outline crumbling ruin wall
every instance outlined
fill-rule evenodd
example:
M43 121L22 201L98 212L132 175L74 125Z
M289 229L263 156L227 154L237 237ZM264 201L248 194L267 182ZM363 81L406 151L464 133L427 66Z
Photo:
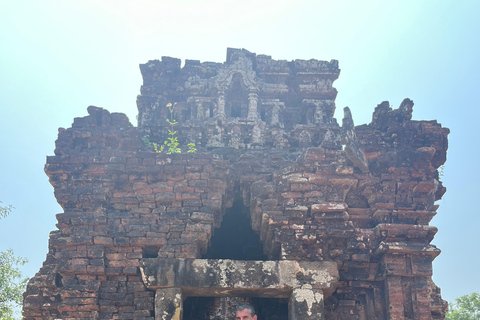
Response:
M162 319L160 295L170 301L168 294L212 296L273 297L288 298L296 319L444 319L446 305L432 279L432 261L440 252L431 242L437 230L429 224L438 207L435 203L445 192L437 170L446 160L448 130L435 121L411 121L413 102L407 98L393 111L386 101L376 107L370 124L355 127L348 107L340 127L333 117L336 91L331 85L339 75L338 63L313 60L279 61L243 50L229 49L225 64L187 60L183 69L178 59L166 58L141 65L144 84L138 98L139 124L134 128L125 116L90 106L87 117L76 118L70 129L60 129L54 156L48 157L45 170L54 188L56 197L64 212L57 215L59 229L50 233L49 252L42 268L28 285L24 303L24 318L29 319ZM209 287L208 282L200 289L191 288L173 276L154 272L151 266L168 265L187 265L222 266L221 260L199 260L208 252L211 239L228 210L240 204L244 207L252 228L258 235L268 260L283 261L289 265L327 262L330 282L319 284L305 275L304 267L288 267L297 281L279 288L276 278L270 282L245 275L245 282L260 283L263 288L235 283L221 287ZM180 146L193 141L199 149L197 153L160 154L148 149L142 138L159 143L167 137L169 112L165 104L177 101L174 111ZM320 297L313 308L298 293L310 292L313 286ZM255 274L275 273L268 262L251 262L261 270ZM170 283L183 288L163 292L157 283ZM181 315L181 301L172 307L172 320Z
M51 233L47 258L41 270L30 282L24 305L24 317L29 318L107 318L140 319L152 317L153 309L153 292L146 290L139 273L139 260L150 256L184 258L194 258L206 249L213 227L218 225L224 210L222 201L226 193L228 168L225 161L214 158L212 154L178 155L171 157L144 151L138 129L133 127L124 114L112 114L100 108L89 107L90 116L75 119L71 129L60 129L54 156L47 158L46 172L55 190L55 195L64 212L57 215L59 229Z

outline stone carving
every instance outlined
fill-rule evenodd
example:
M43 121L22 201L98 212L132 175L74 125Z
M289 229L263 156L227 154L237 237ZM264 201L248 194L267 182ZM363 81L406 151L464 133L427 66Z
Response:
M334 102L337 93L332 84L339 74L338 62L334 60L328 62L313 60L306 61L298 60L292 62L271 60L271 57L262 55L257 56L245 50L228 49L226 64L201 63L197 61L187 60L184 67L180 69L180 60L166 57L159 61L151 61L141 66L144 82L137 103L139 111L139 127L144 135L148 135L151 141L164 141L167 133L166 111L159 107L173 101L177 102L176 118L181 124L177 129L183 138L188 139L182 132L193 129L202 132L207 127L212 128L207 138L199 134L196 139L187 141L193 142L200 148L206 150L228 146L245 149L256 148L269 148L273 146L285 148L292 146L305 145L293 128L298 127L301 133L307 126L309 131L304 134L318 137L313 143L318 146L327 129L339 131L339 127L333 117L335 107ZM232 125L240 127L241 136L229 129ZM238 143L239 137L244 143Z
M256 305L264 320L349 319L444 319L446 304L432 280L432 261L440 252L431 242L437 230L429 224L438 207L435 203L445 192L437 170L446 160L448 130L435 121L415 121L411 119L413 102L406 98L396 110L385 101L376 107L370 124L356 126L347 107L341 128L333 117L337 91L331 86L339 73L337 61L297 60L288 62L238 49L228 49L225 64L187 60L182 69L180 60L166 57L140 65L144 81L138 101L138 127L132 126L126 116L95 107L88 107L88 116L75 119L71 128L59 130L54 156L48 156L45 169L63 211L57 215L58 229L50 233L49 250L42 268L29 282L24 302L24 319L227 319L234 301L248 301ZM175 115L180 143L195 142L199 152L194 154L157 154L147 149L142 140L145 136L155 143L165 140L168 102L178 102Z

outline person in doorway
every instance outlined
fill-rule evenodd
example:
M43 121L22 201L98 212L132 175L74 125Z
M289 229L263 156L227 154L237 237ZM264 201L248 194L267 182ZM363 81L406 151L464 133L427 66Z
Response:
M254 307L248 304L241 304L236 306L235 311L236 311L235 316L235 320L257 320L257 315L256 315Z

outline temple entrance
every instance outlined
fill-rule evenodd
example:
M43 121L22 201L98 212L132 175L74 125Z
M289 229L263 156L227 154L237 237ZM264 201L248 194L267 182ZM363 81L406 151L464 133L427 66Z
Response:
M331 261L316 261L312 262L284 260L278 261L247 261L220 259L200 259L156 258L140 260L140 267L144 283L148 289L156 290L155 299L155 319L166 319L183 320L184 304L187 303L185 315L198 320L227 320L229 315L220 313L224 318L219 318L216 313L217 309L227 311L228 297L233 298L244 297L259 309L259 313L265 316L264 320L268 319L273 320L293 320L319 320L323 319L324 298L330 296L335 289L339 277L336 263ZM285 301L288 301L288 312L285 312ZM187 301L189 297L207 297L202 299L196 298ZM212 304L211 297L221 299L214 299Z
M189 297L184 301L183 310L183 320L229 320L233 319L235 306L239 303L250 303L255 309L259 319L266 320L288 320L288 299L272 298L225 298L203 297Z
M166 258L151 257L140 260L140 267L144 283L148 289L155 290L155 319L194 320L232 320L235 306L241 303L249 303L254 306L260 320L323 320L324 297L328 297L335 289L338 278L337 264L330 261L317 261L313 262L285 260L269 260L263 252L263 245L258 234L253 230L248 207L243 206L243 202L240 196L225 214L221 225L215 232L211 239L211 244L202 259Z
M255 260L267 261L268 257L263 252L263 245L260 240L259 236L252 228L248 210L250 208L245 207L242 200L236 200L231 208L227 209L220 227L216 229L207 252L202 258L207 259ZM249 296L241 297L189 297L184 301L183 320L232 320L234 309L239 302L248 303L254 306L260 319L267 320L288 320L288 299L272 298L257 298Z

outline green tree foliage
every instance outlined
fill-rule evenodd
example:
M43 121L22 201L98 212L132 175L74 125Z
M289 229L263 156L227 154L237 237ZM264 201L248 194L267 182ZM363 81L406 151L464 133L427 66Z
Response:
M461 296L455 299L455 302L450 304L449 312L445 315L447 320L480 320L480 293L474 291L473 293Z
M12 205L7 206L5 207L0 205L0 220L2 218L4 218L10 213L13 208ZM2 201L0 201L0 203L1 205Z
M16 257L11 249L4 252L0 252L0 320L10 320L14 319L14 308L21 306L23 298L22 296L27 284L28 278L23 277L18 267L25 264L28 261L24 258ZM12 205L5 207L0 205L0 219L6 217L12 209Z
M4 252L0 252L0 319L5 320L13 319L14 310L12 309L16 306L21 306L23 299L22 295L25 290L28 278L23 277L17 266L23 265L28 261L24 258L16 257L11 249Z

